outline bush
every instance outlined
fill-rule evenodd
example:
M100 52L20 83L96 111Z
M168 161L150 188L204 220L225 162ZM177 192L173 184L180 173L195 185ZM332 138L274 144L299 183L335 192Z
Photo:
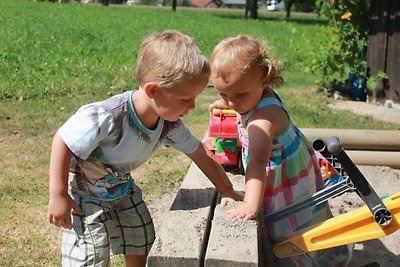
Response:
M310 69L320 75L321 79L317 81L318 86L325 89L331 94L335 91L339 91L346 94L351 94L351 88L349 88L349 76L356 75L360 80L357 84L363 87L367 66L367 37L369 21L368 9L369 11L370 1L360 0L337 0L333 6L329 0L317 0L316 5L321 15L326 16L329 22L329 26L326 31L326 39L321 41L311 55L311 65Z

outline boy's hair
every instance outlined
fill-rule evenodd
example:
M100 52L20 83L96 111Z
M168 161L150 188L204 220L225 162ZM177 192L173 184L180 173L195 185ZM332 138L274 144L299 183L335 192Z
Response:
M192 38L176 30L168 30L166 31L153 33L146 37L141 44L138 55L136 71L136 79L141 87L148 81L157 81L160 88L178 86L188 81L195 79L203 79L208 80L210 73L210 67L207 59L194 42Z
M238 36L226 38L215 47L210 58L210 63L213 73L225 80L230 74L239 71L244 73L255 68L260 68L268 78L268 82L272 85L278 86L283 83L283 79L281 75L281 71L277 60L270 58L269 54L270 48L265 40L258 39L245 35L238 35Z

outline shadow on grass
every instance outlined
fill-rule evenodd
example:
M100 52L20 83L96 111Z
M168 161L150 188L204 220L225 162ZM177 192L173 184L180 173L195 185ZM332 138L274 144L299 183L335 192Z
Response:
M304 15L305 16L293 16L287 19L285 18L285 14L283 13L278 13L270 15L269 14L261 13L262 14L258 14L257 22L258 21L265 21L284 22L284 21L305 25L326 25L328 20L321 18ZM235 12L236 13L222 12L215 12L213 15L220 18L233 19L238 19L245 20L245 10L243 9L241 13Z

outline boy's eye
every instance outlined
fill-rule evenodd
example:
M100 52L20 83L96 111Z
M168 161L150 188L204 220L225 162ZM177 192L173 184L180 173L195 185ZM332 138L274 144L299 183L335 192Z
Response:
M184 103L188 103L192 101L191 99L182 99L183 104Z

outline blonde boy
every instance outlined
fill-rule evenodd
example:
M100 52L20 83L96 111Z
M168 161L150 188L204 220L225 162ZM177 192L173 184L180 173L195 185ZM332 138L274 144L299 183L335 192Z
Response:
M110 252L125 255L126 266L145 266L147 256L155 237L152 220L139 188L130 173L144 162L162 145L168 145L184 153L198 165L216 187L223 197L222 204L239 199L223 169L213 158L198 139L193 136L180 118L195 107L195 99L206 86L210 72L208 61L190 37L177 31L169 30L164 32L151 34L142 42L138 56L136 74L139 90L126 92L103 101L84 105L58 130L53 139L50 164L48 221L63 229L62 250L62 266L109 266Z

